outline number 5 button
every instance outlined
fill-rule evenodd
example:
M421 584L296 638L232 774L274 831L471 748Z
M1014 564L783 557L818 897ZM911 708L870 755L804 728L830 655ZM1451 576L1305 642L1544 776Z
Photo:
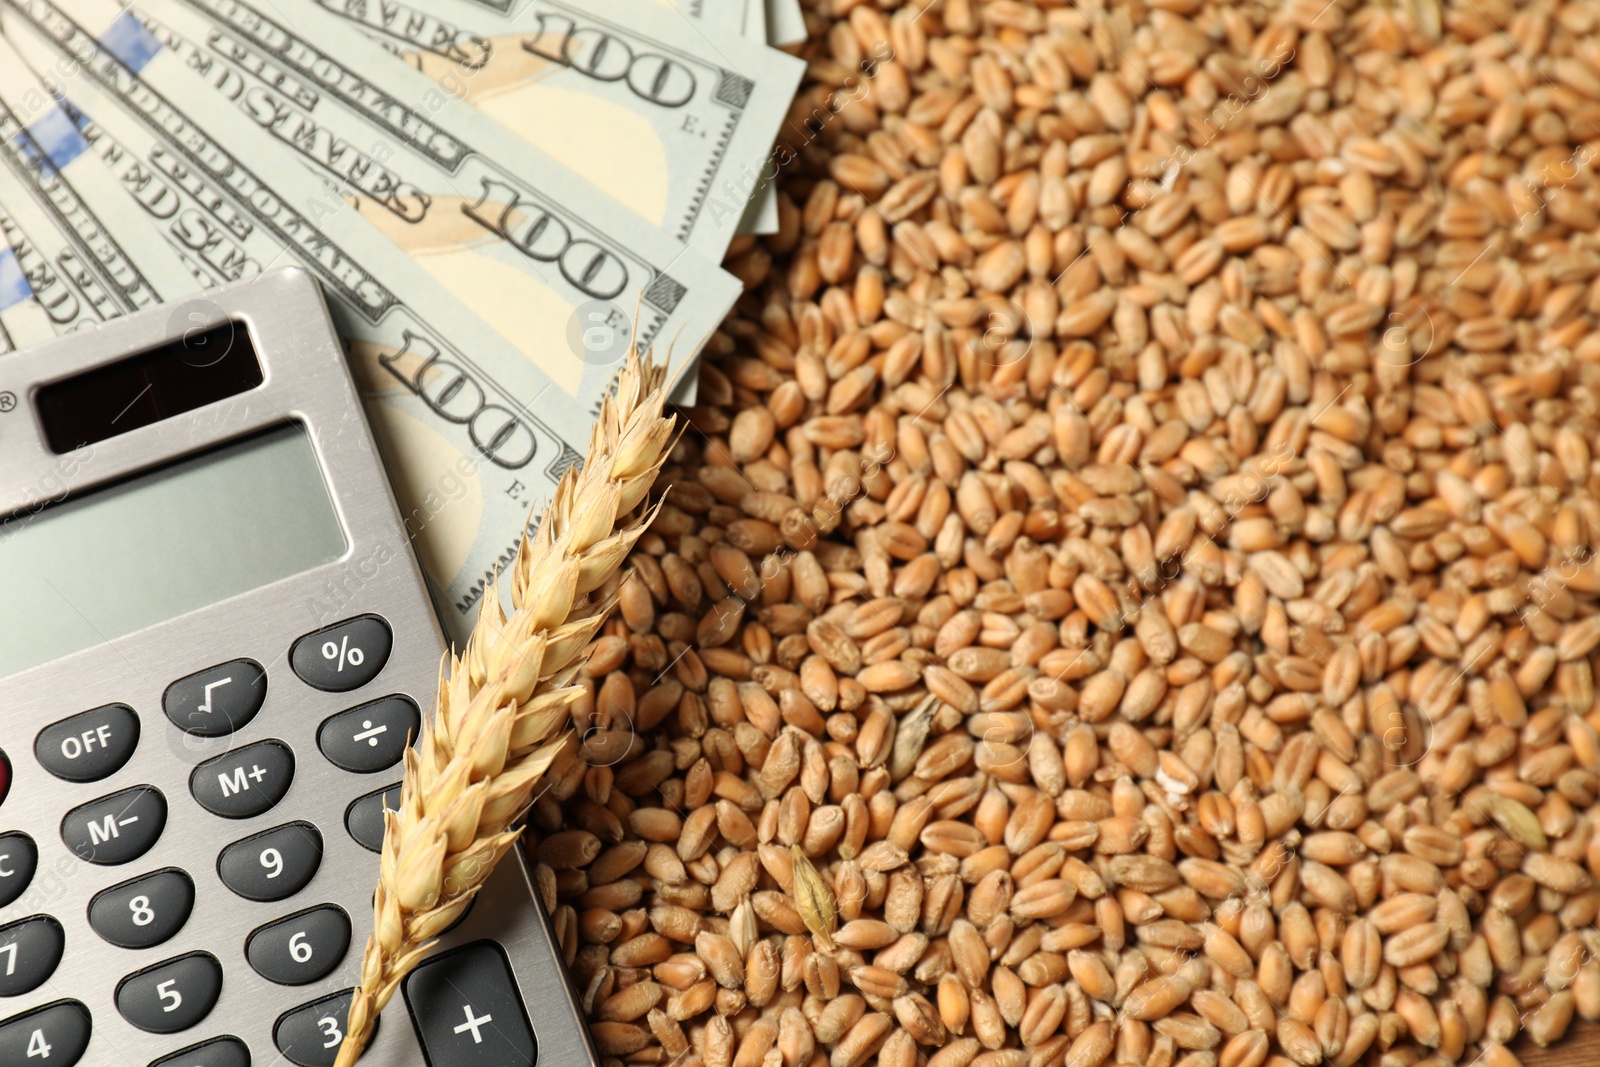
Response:
M215 1005L221 991L222 971L219 962L208 953L192 953L157 965L124 978L117 988L115 998L117 1008L127 1021L138 1028L155 1033L175 1033L192 1027L203 1019Z
M270 981L285 985L301 985L316 981L331 972L343 959L351 940L351 922L342 909L332 905L324 905L267 924L250 935L246 947L246 956L253 968Z

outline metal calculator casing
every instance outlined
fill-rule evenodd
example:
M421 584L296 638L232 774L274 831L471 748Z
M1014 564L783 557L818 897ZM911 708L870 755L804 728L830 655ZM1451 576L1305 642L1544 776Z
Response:
M64 495L74 495L289 421L304 424L348 542L347 553L333 562L0 679L0 743L14 768L10 793L0 805L0 832L23 830L38 844L38 871L21 898L0 912L0 925L35 914L54 914L66 931L66 953L50 980L31 994L0 1000L0 1020L67 997L80 1000L92 1013L94 1032L83 1064L139 1067L205 1039L231 1034L249 1045L256 1065L287 1063L273 1044L272 1027L285 1011L356 985L379 859L345 832L344 813L351 800L399 781L399 766L367 776L341 770L321 756L316 737L319 724L336 712L380 695L407 694L428 714L445 643L321 295L309 275L291 267L0 358L0 518L30 514ZM46 445L29 397L39 387L231 320L249 330L263 370L264 384L244 394L94 444L86 456L57 455ZM439 950L491 938L505 949L536 1037L540 1063L569 1067L596 1061L521 849L512 850L464 920L441 940ZM119 1015L112 996L122 976L195 950L212 952L224 968L221 997L206 1019L185 1033L164 1036L137 1030ZM247 935L264 923L323 902L340 905L353 920L352 944L341 965L321 981L297 987L276 986L253 971L243 954ZM96 891L165 866L181 868L196 884L193 912L177 936L155 948L130 950L109 945L90 928L85 910ZM324 859L307 888L279 903L255 903L232 894L217 877L218 852L228 843L300 819L321 829ZM151 851L132 863L110 868L81 861L61 840L60 820L75 805L143 783L166 794L167 827ZM238 745L269 738L283 740L295 754L295 777L286 797L264 815L225 820L202 809L189 793L193 765ZM127 764L104 780L80 785L48 775L32 754L38 730L67 716L115 701L135 709L141 728L137 750ZM252 721L229 737L203 739L183 733L162 713L162 693L173 680L223 661L251 657L267 669L266 703ZM383 616L394 633L392 655L375 679L357 692L325 693L301 682L288 667L289 646L299 635L364 612ZM426 1062L402 995L395 995L362 1062L365 1067L415 1067Z

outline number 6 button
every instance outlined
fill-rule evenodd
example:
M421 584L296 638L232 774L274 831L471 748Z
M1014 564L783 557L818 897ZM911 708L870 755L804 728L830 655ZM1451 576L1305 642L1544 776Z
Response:
M351 923L344 911L334 905L324 905L267 924L250 935L246 947L246 956L253 968L270 981L285 985L301 985L316 981L331 972L343 959L351 940Z
M115 998L118 1010L129 1023L143 1030L158 1033L175 1033L192 1027L203 1019L215 1005L221 991L222 971L219 962L208 953L198 952L162 963L124 978L117 988Z

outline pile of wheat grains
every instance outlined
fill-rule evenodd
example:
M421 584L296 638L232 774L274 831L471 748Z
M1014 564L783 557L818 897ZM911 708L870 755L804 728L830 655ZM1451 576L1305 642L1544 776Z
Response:
M540 884L605 1063L725 1067L1092 1067L1515 1064L1519 1031L1544 1044L1600 1011L1597 651L1600 313L1600 3L1316 0L861 3L819 0L810 9L809 74L780 148L781 233L738 242L728 262L749 290L711 348L700 396L658 487L666 500L586 664L581 738L530 817Z

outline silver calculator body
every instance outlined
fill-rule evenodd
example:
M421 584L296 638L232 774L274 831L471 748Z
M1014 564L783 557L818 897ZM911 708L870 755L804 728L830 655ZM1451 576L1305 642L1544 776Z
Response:
M431 706L444 641L319 290L304 271L285 269L0 358L0 652L0 740L11 778L0 809L0 1057L5 1067L224 1067L332 1064L369 927L384 791L400 781L399 741ZM373 1067L579 1065L595 1059L521 849L508 856L471 910L388 1007L362 1063ZM249 341L259 372L181 397L184 366L137 362L148 355L205 370L235 337Z

